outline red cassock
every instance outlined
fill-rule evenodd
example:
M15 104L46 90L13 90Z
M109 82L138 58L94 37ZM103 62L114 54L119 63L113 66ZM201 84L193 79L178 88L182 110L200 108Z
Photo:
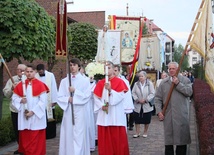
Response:
M24 155L45 155L46 153L46 129L38 130L29 130L25 129L27 130L20 130L19 133L19 146L18 151L24 153Z
M99 155L129 155L129 150L127 134L125 126L114 126L108 125L110 126L104 126L98 125L98 149ZM124 81L119 78L115 77L111 78L113 79L109 79L109 80L111 84L111 89L112 89L117 92L126 92L129 90L124 82ZM103 79L98 82L94 90L94 94L99 98L102 98L102 93L104 88L105 80L106 79ZM122 108L121 111L123 110ZM108 115L110 114L105 114Z

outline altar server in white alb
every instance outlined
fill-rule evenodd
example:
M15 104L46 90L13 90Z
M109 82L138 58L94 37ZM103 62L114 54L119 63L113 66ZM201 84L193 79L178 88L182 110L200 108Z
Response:
M95 151L95 127L94 123L95 124L94 112L93 108L94 110L93 94L93 90L95 86L95 81L91 78L87 77L85 74L85 70L83 66L81 64L80 71L81 75L85 78L90 81L91 91L91 99L90 99L88 104L87 105L88 107L86 112L87 112L86 118L88 125L88 132L89 136L86 136L90 139L87 139L90 144L90 151Z
M124 108L124 104L125 94L128 90L128 88L123 80L115 76L114 75L114 65L112 62L108 61L105 67L106 74L109 76L106 78L98 81L94 90L94 111L98 113L97 119L98 131L98 149L99 155L129 155L129 150L127 133L126 128L126 117ZM107 105L106 100L109 101ZM108 78L108 82L107 79Z
M128 88L128 90L125 94L124 105L125 114L127 114L132 113L134 108L132 96L129 82L124 76L120 74L120 65L113 65L115 66L114 69L114 75L119 78L123 80Z
M43 82L47 85L50 91L47 95L48 95L47 100L48 102L46 107L47 117L47 122L46 135L46 139L56 138L56 129L55 112L55 106L57 103L57 87L55 78L54 74L46 70L44 64L38 64L36 68L37 70L36 78L37 78Z
M22 80L14 89L14 93L12 97L12 103L14 107L18 110L18 119L19 141L19 149L18 151L23 153L25 155L45 155L46 153L46 140L45 136L46 132L45 127L46 129L46 112L45 112L47 101L47 94L49 91L48 87L42 82L39 80L35 78L36 71L35 67L31 65L27 65L25 72L27 78L26 80Z
M88 125L86 117L87 115L87 110L88 106L87 105L89 102L91 95L91 90L90 81L86 78L81 75L79 71L80 69L80 64L81 66L80 60L76 58L72 58L69 62L70 66L70 70L71 74L70 73L71 87L69 84L69 76L63 79L62 80L59 87L58 96L58 104L63 110L64 111L61 125L60 138L59 151L59 155L90 155L90 145L88 140L86 139L89 139L89 135L87 129L88 131ZM72 118L72 109L71 104L73 104L73 110L74 118ZM73 125L72 119L74 119L74 123Z

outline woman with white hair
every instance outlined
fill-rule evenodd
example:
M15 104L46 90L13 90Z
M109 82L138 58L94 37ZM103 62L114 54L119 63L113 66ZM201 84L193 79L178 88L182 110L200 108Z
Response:
M132 90L132 94L134 101L134 119L135 123L136 133L137 134L133 135L133 138L138 138L140 135L140 125L143 124L144 124L144 128L143 137L146 138L149 125L151 121L152 112L153 110L153 106L151 106L149 102L154 99L155 92L153 83L147 79L147 73L144 71L140 71L137 76L138 76L139 80L135 83L133 88Z

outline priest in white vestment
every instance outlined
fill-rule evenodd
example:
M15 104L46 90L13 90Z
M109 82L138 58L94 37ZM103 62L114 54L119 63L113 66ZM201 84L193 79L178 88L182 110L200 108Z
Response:
M36 78L37 78L47 85L50 91L47 95L47 104L46 108L47 118L46 137L46 139L56 138L56 128L55 111L55 106L57 102L57 86L54 74L53 73L46 70L44 64L38 64L37 67L37 71Z

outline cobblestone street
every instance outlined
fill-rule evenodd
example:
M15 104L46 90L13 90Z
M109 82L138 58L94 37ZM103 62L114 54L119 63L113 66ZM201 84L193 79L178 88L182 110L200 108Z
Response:
M142 136L138 138L132 138L133 134L135 134L134 130L132 131L128 131L129 146L130 150L130 155L163 155L164 153L164 145L163 130L163 126L162 122L159 121L157 116L152 116L152 120L149 129L148 137L147 138L143 138ZM190 124L192 143L188 147L188 155L199 155L198 148L197 129L195 117L195 113L193 103L190 103ZM60 124L57 127L57 137L53 139L47 140L47 155L58 155L59 144L59 140ZM17 148L17 144L14 142L6 146L2 147L0 147L0 155L12 155L13 153ZM96 149L95 151L90 154L92 155L98 155L98 153Z

